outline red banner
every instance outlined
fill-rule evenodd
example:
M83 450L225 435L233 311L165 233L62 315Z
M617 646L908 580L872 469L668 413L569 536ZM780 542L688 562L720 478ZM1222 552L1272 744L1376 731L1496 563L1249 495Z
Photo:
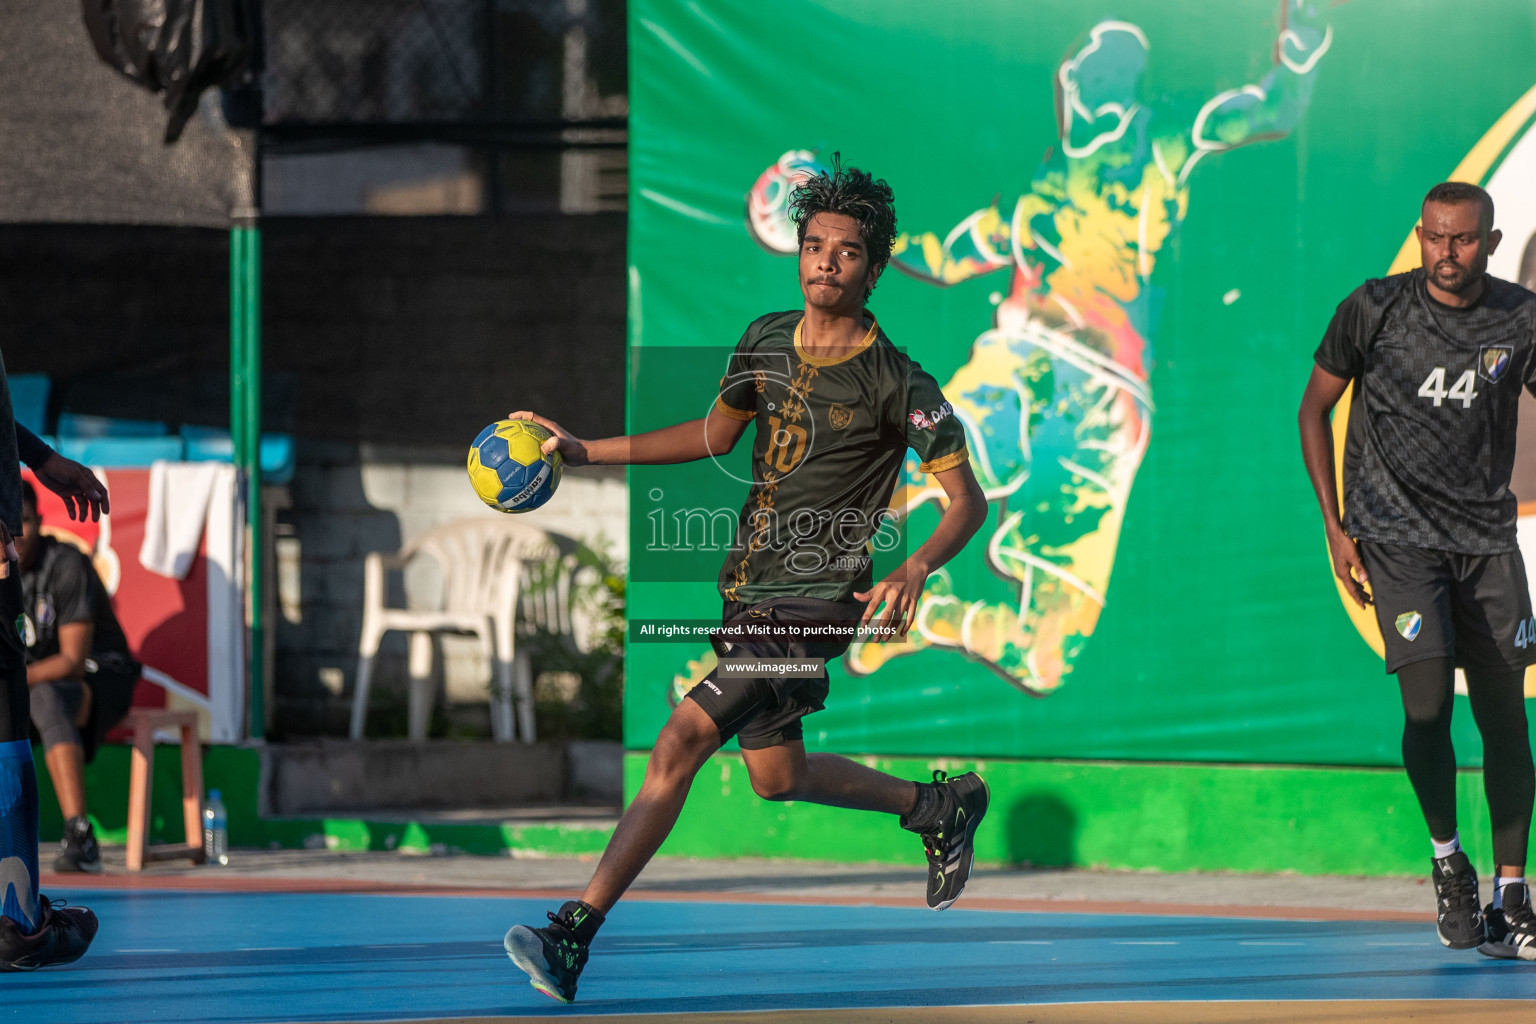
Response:
M29 471L23 474L37 488L43 532L70 543L89 553L111 597L114 609L135 658L205 696L209 692L208 621L206 538L185 580L175 580L148 571L138 561L147 519L149 469L98 470L110 493L111 514L98 523L72 521L68 516L61 499L36 483ZM135 696L135 706L163 707L167 699L161 686L141 682Z

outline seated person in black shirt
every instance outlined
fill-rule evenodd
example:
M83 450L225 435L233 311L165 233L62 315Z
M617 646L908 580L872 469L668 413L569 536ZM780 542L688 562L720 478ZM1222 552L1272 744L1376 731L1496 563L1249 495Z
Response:
M139 673L102 582L87 557L73 546L42 534L35 489L23 481L23 532L16 540L22 577L32 725L44 744L46 762L66 823L62 849L53 866L56 872L101 871L99 848L87 815L82 767L93 758L101 737L127 714Z

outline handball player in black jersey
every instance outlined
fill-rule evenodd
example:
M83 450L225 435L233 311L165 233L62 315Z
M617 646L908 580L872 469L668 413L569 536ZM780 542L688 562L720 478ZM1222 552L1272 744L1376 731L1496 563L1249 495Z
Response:
M1427 193L1418 231L1422 268L1367 282L1341 302L1318 349L1299 415L1303 457L1322 510L1335 572L1349 595L1363 607L1373 604L1385 643L1386 671L1397 675L1406 716L1401 755L1432 838L1441 943L1503 958L1536 959L1536 926L1524 873L1536 786L1524 699L1525 668L1536 659L1536 622L1516 533L1517 501L1510 489L1520 388L1536 391L1536 294L1485 273L1499 240L1491 197L1475 184L1443 183ZM1498 875L1488 908L1481 905L1477 877L1456 833L1456 766L1450 730L1456 667L1464 669L1472 711L1484 745L1484 778ZM1342 513L1336 488L1329 414L1352 381L1354 389L1345 443Z
M581 899L565 903L543 928L515 925L504 939L507 952L538 990L569 1003L598 927L672 829L696 772L731 736L737 737L754 792L764 799L801 801L889 813L923 839L929 862L928 906L939 911L955 901L968 878L976 828L987 808L987 787L975 773L918 783L893 777L841 756L806 752L799 719L820 709L828 691L824 662L844 653L858 625L883 630L885 639L905 636L927 577L959 551L986 519L986 500L971 470L963 427L932 377L893 346L865 304L889 258L896 231L892 192L884 182L835 162L833 170L802 183L790 200L799 235L799 270L804 309L765 316L751 323L729 360L716 404L704 418L633 436L585 442L530 411L511 414L540 423L556 435L544 444L573 464L677 464L726 453L754 423L753 480L717 584L724 602L722 630L711 640L720 662L678 705L658 737L640 791L623 815ZM943 487L949 501L933 534L884 580L873 582L867 546L881 529L908 448ZM761 658L802 659L814 665L812 677L747 676L733 670Z

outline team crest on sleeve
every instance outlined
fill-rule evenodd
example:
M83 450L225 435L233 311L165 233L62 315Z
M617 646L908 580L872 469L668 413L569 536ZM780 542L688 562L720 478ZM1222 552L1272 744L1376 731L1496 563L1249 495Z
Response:
M834 430L842 430L849 426L853 417L852 410L840 405L834 404L829 407L828 417L830 424Z
M1513 345L1486 345L1481 347L1479 363L1479 376L1491 382L1497 382L1507 370L1512 360L1513 352Z
M1422 616L1416 611L1410 611L1397 616L1395 623L1397 631L1407 640L1411 642L1416 638L1420 631L1422 623Z

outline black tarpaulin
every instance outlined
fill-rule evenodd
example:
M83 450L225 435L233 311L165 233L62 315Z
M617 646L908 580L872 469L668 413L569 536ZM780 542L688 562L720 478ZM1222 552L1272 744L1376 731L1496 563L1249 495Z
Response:
M77 5L60 0L5 0L0 35L0 223L120 223L228 227L232 217L254 206L254 147L251 133L230 129L223 119L217 90L206 90L192 106L179 141L170 147L163 143L167 115L159 97L125 79L97 56Z
M164 138L167 143L175 142L196 109L200 94L209 87L236 85L249 67L257 31L253 0L82 0L83 21L99 56L133 81L155 93L162 93L169 115Z

